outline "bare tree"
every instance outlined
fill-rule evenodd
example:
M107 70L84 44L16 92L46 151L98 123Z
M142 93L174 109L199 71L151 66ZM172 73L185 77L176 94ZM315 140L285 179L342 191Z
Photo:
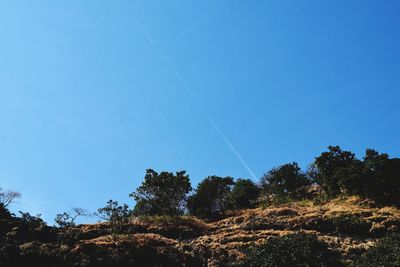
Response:
M91 214L86 210L81 208L77 208L75 207L69 212L65 212L57 215L55 219L55 223L61 227L63 228L66 227L70 227L75 226L75 222L78 217L85 216L91 216Z
M0 187L0 204L5 208L6 208L16 199L20 198L21 196L22 195L18 192L14 191L3 191L2 187L1 189Z

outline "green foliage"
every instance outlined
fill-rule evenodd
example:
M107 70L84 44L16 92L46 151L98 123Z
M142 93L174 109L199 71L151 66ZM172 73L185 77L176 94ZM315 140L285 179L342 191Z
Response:
M317 174L315 178L315 182L322 186L327 194L331 197L335 197L341 193L340 179L345 179L349 180L349 178L343 176L349 175L353 175L354 173L348 170L353 169L351 165L355 164L355 156L352 152L348 151L342 151L339 146L328 146L328 152L323 152L320 156L315 159L315 165L318 170ZM349 181L346 183L350 183Z
M349 194L358 195L365 198L371 198L379 202L386 204L400 204L400 159L389 159L388 154L381 154L376 151L371 149L367 149L363 161L358 160L352 152L348 151L342 151L339 146L330 146L328 152L323 152L315 161L313 165L313 169L309 172L314 181L323 187L325 191L330 198L335 197L341 194Z
M176 174L169 172L164 172L158 173L153 170L147 169L144 181L140 187L133 193L129 195L135 199L136 203L134 210L134 215L168 215L175 216L183 214L185 207L187 196L187 194L192 190L189 178L185 171L176 172Z
M261 180L261 184L264 192L267 195L273 195L277 198L286 198L297 199L301 198L300 190L304 187L311 184L305 173L303 173L297 163L293 161L293 163L283 165L279 167L274 168L264 175Z
M299 233L269 239L262 245L254 248L249 251L245 261L239 264L239 266L248 267L295 266L302 266L306 267L317 266L330 266L334 267L343 266L339 259L340 259L339 254L328 249L327 244L319 240L315 235L311 235Z
M361 255L360 259L355 262L354 266L363 266L367 267L368 266L372 267L379 266L391 267L400 266L400 234L397 233L386 237L379 240L375 246L369 249Z
M235 184L230 194L230 206L235 209L241 209L254 207L259 196L260 192L260 190L254 182L249 179L238 179Z
M367 190L365 196L375 199L386 204L391 204L400 205L400 159L382 159L382 155L381 158L376 160L375 165L378 165L373 168L367 168L368 185Z
M197 188L194 194L188 198L188 208L190 213L197 216L202 217L209 218L224 212L228 209L230 193L234 184L233 178L227 177L210 176L199 183Z
M326 233L332 233L345 235L349 235L368 236L372 225L371 222L366 221L365 219L356 214L342 214L336 216L328 217L324 217L318 220L306 227L307 229L311 229Z

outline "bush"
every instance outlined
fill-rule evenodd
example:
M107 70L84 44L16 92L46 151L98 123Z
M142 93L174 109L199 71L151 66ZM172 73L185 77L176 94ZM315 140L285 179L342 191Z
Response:
M188 207L190 214L201 217L210 218L215 216L226 211L228 207L229 203L229 198L232 187L234 184L233 178L227 177L210 176L200 182L194 194L188 198Z
M133 193L129 195L134 198L136 202L134 210L134 215L168 215L175 216L183 214L185 207L187 195L192 190L188 174L187 176L185 171L176 172L176 174L165 172L158 173L153 170L149 169L146 172L145 179L141 186Z
M343 214L338 216L328 217L324 217L306 226L306 229L317 230L323 233L331 233L347 235L368 236L371 228L372 224L364 219L358 215L348 214Z
M0 219L8 219L12 218L12 215L8 209L1 203L0 204Z
M21 216L21 219L24 224L29 226L32 229L46 224L41 217L41 214L37 214L36 216L32 215L28 212L24 212L20 211L19 212Z
M299 234L293 234L280 237L274 237L269 239L262 245L258 247L255 247L249 251L245 261L239 264L239 266L248 267L295 266L305 266L309 267L314 266L338 267L343 265L340 260L339 254L330 250L325 242L318 240L316 236L301 233Z
M376 266L380 266L391 267L400 266L400 234L395 234L385 237L378 241L376 245L365 252L361 255L360 259L355 262L354 266L369 266L373 267Z

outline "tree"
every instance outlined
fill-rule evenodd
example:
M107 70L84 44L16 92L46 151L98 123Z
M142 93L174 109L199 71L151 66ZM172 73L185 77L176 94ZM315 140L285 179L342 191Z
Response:
M175 176L172 172L164 172L158 173L151 169L147 169L142 185L136 190L137 191L129 195L137 202L134 209L134 215L168 215L175 216L183 214L187 198L187 194L192 190L189 178L185 171L176 172Z
M8 209L8 206L16 200L14 199L17 199L21 197L21 195L19 192L11 191L3 191L1 187L0 189L0 218L10 218L13 216L12 215Z
M228 207L229 196L234 182L233 178L227 177L209 176L199 183L195 192L188 200L188 208L190 213L197 216L209 218L218 214L225 211Z
M400 158L392 158L387 161L382 172L382 177L378 182L378 186L374 192L376 200L380 200L386 204L391 204L400 205Z
M122 232L123 225L128 222L129 219L131 215L131 212L126 204L120 205L117 201L109 200L106 206L102 208L98 209L98 213L96 215L101 219L107 221L110 225L110 230L113 242L117 240L117 236Z
M311 183L306 174L302 172L300 168L296 162L292 162L294 163L285 164L281 166L274 168L264 175L261 180L261 183L264 193L268 195L273 195L279 197L284 197L297 198L301 197L299 194L300 190L305 186L310 185Z
M352 152L348 151L342 151L339 146L329 146L327 152L323 152L320 156L316 158L314 164L318 169L317 174L315 178L315 182L319 184L325 191L329 197L334 197L342 193L341 187L342 187L349 183L349 181L342 183L339 181L349 179L348 175L355 175L355 170L359 164L360 163L355 162L355 156ZM354 169L351 172L350 169ZM357 179L361 179L358 176Z
M258 198L260 193L260 189L257 186L252 180L248 179L238 179L235 184L230 194L230 205L235 209L241 209L254 207L255 204Z
M89 216L90 214L89 212L81 208L71 208L73 209L69 212L65 212L56 215L55 222L58 226L62 228L71 227L75 226L75 222L78 217L85 216Z

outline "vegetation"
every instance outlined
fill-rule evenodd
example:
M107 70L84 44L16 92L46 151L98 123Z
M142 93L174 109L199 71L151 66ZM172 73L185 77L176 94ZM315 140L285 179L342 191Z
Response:
M358 195L365 198L370 198L382 203L400 204L400 179L398 179L400 172L400 159L390 159L387 154L383 154L371 149L367 149L363 160L358 160L352 152L348 151L342 151L339 146L330 146L328 151L321 154L314 162L315 169L314 174L314 182L320 185L325 191L329 197L335 197L342 194L349 194Z
M11 191L4 191L0 186L0 219L3 218L10 218L12 215L8 209L8 206L11 204L17 199L21 197L21 195L19 192Z
M248 179L238 179L235 184L230 194L229 205L233 209L242 209L251 208L255 206L260 194L260 190L256 184L252 180Z
M372 248L363 253L359 259L355 262L354 266L382 266L391 267L400 266L400 234L397 233L386 237L378 241L378 243Z
M233 178L227 177L210 176L200 182L194 194L188 198L188 208L190 213L197 216L202 217L212 217L227 210L229 203L229 198L234 182Z
M309 267L314 266L331 266L333 267L344 266L339 260L340 259L339 255L328 248L327 244L319 240L315 235L311 235L299 233L300 234L292 234L281 237L271 238L262 245L254 248L249 251L245 261L238 265L240 266L247 267L260 267L283 266L305 266Z
M176 172L176 174L169 172L164 172L158 173L151 169L147 169L144 181L140 187L136 190L137 191L129 195L137 202L134 209L134 215L168 215L175 216L183 214L185 208L187 195L192 190L189 178L185 171Z
M71 227L75 226L75 222L78 217L87 216L91 215L89 213L89 212L84 209L80 208L71 208L73 209L69 212L64 212L60 214L57 214L55 220L56 225L57 225L62 228L67 227Z
M297 163L293 161L293 163L286 164L276 168L274 168L264 175L261 180L261 183L264 194L269 195L273 195L280 198L285 197L292 199L297 199L301 198L300 191L303 188L311 184L305 173L303 173Z
M32 216L29 212L25 212L19 211L21 217L21 221L26 225L30 227L38 227L42 225L46 225L46 224L41 217L41 214L33 215Z
M108 223L93 225L76 226L76 218L90 214L85 210L78 208L57 215L55 222L58 227L47 226L41 217L22 212L18 218L7 208L21 195L17 192L0 190L0 241L7 245L0 248L0 265L5 266L12 254L14 260L23 254L22 261L30 262L32 251L49 254L38 256L38 262L47 257L52 260L72 259L76 256L62 254L75 244L74 253L81 253L82 260L90 262L95 266L109 266L116 263L132 264L133 258L150 259L149 265L139 262L141 266L150 266L151 259L160 259L158 267L167 259L174 259L171 264L187 263L191 266L203 266L207 264L218 266L230 265L239 259L244 259L240 266L400 266L400 239L398 234L400 225L400 206L400 159L367 148L363 159L358 159L353 152L344 150L337 146L331 146L313 161L305 172L296 162L280 165L266 172L258 182L247 179L235 179L231 177L209 176L202 180L193 191L186 171L160 173L147 169L142 185L129 195L137 202L132 211L126 204L120 205L117 201L109 200L105 207L98 209L97 216ZM258 206L267 203L262 209L244 210ZM381 239L373 246L376 239L387 234L393 235ZM318 236L307 234L300 230L315 232ZM49 266L70 266L52 262ZM62 240L61 244L50 244L54 240Z
M121 234L123 229L124 224L127 223L131 215L131 212L126 204L120 205L117 201L109 200L106 206L102 208L98 209L98 211L97 216L102 219L106 221L110 224L110 232L114 241L116 240L118 234Z

